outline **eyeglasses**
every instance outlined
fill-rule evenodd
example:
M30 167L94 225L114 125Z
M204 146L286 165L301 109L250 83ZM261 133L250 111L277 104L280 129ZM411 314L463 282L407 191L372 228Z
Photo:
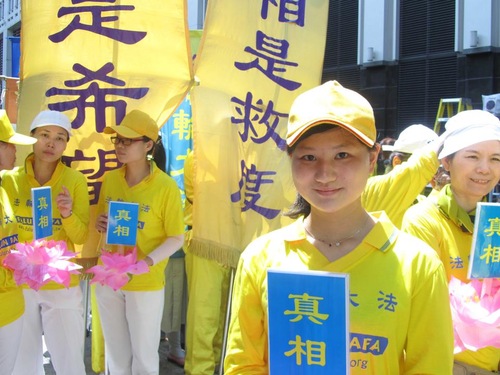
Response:
M125 146L128 146L135 142L144 141L144 138L131 139L129 138L122 138L114 136L110 138L112 144L117 145L121 143L122 144Z

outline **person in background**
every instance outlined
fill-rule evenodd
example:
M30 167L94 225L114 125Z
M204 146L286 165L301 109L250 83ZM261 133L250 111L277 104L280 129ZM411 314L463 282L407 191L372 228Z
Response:
M421 124L414 124L404 129L400 134L398 138L392 146L386 146L385 149L391 151L389 158L389 166L388 173L397 166L408 161L412 154L421 150L425 150L427 146L438 139L438 135L431 129ZM415 198L415 203L425 198L429 191L429 189L423 189ZM431 179L429 183L433 180Z
M26 136L16 132L15 131L9 119L6 111L2 109L0 112L0 152L2 157L0 159L0 171L5 170L10 170L14 168L16 160L16 145L31 145L36 142L36 138Z
M185 362L185 351L182 346L182 323L184 319L185 312L185 286L186 282L185 263L185 254L183 249L180 249L170 257L167 265L165 269L165 300L161 325L162 333L165 333L165 338L168 343L168 348L167 359L179 366L183 367ZM154 159L158 167L166 173L166 163L167 159L165 149L160 138L155 148L154 155ZM191 204L186 200L184 207L184 222L189 232L192 221L190 216L187 212ZM190 154L188 154L185 160L184 169L186 168ZM186 244L187 235L185 235L184 244Z
M384 137L379 143L381 147L381 151L379 154L378 158L376 171L376 175L384 174L389 172L391 168L389 166L389 159L391 152L393 146L396 139L389 137Z
M436 173L430 182L431 188L432 188L429 194L427 195L432 199L433 199L439 195L439 191L445 186L451 182L451 179L448 171L441 165L440 165Z
M438 157L450 177L450 183L442 188L434 199L428 199L412 207L406 212L402 225L403 230L423 240L433 248L441 259L449 279L453 276L463 282L469 281L467 277L477 203L483 201L494 188L500 179L500 120L487 111L477 110L461 111L446 122L446 138ZM458 361L491 371L500 371L500 348L489 347L475 351L467 351L459 353L454 357Z
M50 110L43 110L33 120L30 127L31 136L38 140L33 146L33 153L26 158L24 166L5 172L2 178L2 185L9 197L14 213L18 220L19 242L29 242L34 240L32 217L31 189L36 187L51 186L53 206L53 235L46 239L65 241L69 250L74 251L74 244L82 244L87 240L89 219L89 200L87 182L83 174L64 165L61 160L72 132L70 120L64 113ZM20 348L13 373L17 375L44 375L42 334L57 374L80 375L86 374L83 357L85 331L84 326L82 296L78 275L72 275L69 288L54 282L49 282L37 291L24 287L25 309L23 331Z
M433 131L421 125L413 125L403 131L399 138L399 146L395 143L397 150L403 150L409 157L405 157L401 164L395 166L392 170L385 174L370 177L362 194L362 204L368 212L384 210L392 222L399 228L406 210L417 201L437 171L439 164L437 157L437 151L443 142L444 136L437 137ZM406 138L406 134L418 133Z
M17 224L8 196L4 189L0 185L0 208L1 220L0 243L0 368L2 373L11 374L13 371L22 335L23 321L23 315L25 307L22 289L18 286L13 277L12 271L2 265L3 260L18 241ZM5 110L0 110L0 168L5 171L14 168L16 157L16 145L33 145L38 139L17 133L13 129Z
M408 160L409 158L414 152L423 148L430 143L437 140L438 136L434 131L422 124L414 124L404 129L400 134L398 138L392 146L388 145L382 148L385 151L390 151L389 160L390 169L386 171L388 172L398 165L399 165Z
M158 138L158 125L149 115L139 110L134 110L126 114L120 125L105 127L104 133L113 135L110 140L114 145L118 161L124 165L105 174L97 206L96 229L101 233L106 233L108 222L108 202L113 201L139 203L139 226L137 234L137 245L138 259L146 262L149 267L149 273L134 275L126 285L115 291L110 286L97 284L95 291L104 339L107 364L110 374L159 374L159 360L158 349L161 332L161 322L164 303L165 270L169 257L182 247L184 236L184 225L182 217L182 203L179 190L174 180L158 168L151 158ZM107 251L118 251L116 245L107 245Z
M369 213L362 206L361 195L377 161L379 146L375 143L376 131L372 107L361 95L343 87L336 81L331 81L298 95L291 107L288 123L287 142L293 179L298 194L295 203L287 214L297 220L288 226L260 237L251 243L243 252L236 272L225 367L225 375L268 372L268 332L266 271L270 268L293 271L308 270L348 273L350 281L350 296L356 296L356 304L350 304L350 332L365 337L372 337L387 343L376 356L365 350L352 350L350 354L351 374L451 374L453 358L453 336L446 278L442 264L434 252L423 242L398 230L383 212ZM389 312L372 302L385 290L390 290L398 301L397 308Z
M169 345L168 348L167 359L179 366L184 367L185 361L185 351L182 346L181 338L181 334L184 311L185 279L186 279L184 258L185 258L184 250L180 249L170 257L169 261L165 270L166 283L165 284L165 302L161 326L163 331L166 332L166 339Z
M192 251L191 236L191 229L186 233L186 255L185 259L188 289L188 302L186 322L186 346L185 371L186 375L212 375L219 372L221 362L223 341L231 272L229 267L215 260L198 255ZM194 194L194 183L196 171L195 164L195 154L188 157L184 176L187 204L187 209L186 213L188 220L192 220L192 213L195 209L193 198Z

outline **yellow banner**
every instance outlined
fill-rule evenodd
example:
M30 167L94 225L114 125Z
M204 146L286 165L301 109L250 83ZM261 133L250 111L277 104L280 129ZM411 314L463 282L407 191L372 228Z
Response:
M288 112L293 99L300 93L320 83L325 45L328 9L328 0L235 1L231 0L210 0L208 4L207 17L199 53L195 63L195 74L200 83L192 92L195 165L194 207L192 253L235 267L243 248L257 236L282 226L286 220L280 215L296 197L291 177L285 139Z
M27 134L32 120L39 111L47 108L60 111L68 115L72 122L73 134L65 154L65 160L70 166L83 172L88 179L91 204L96 204L103 173L118 166L115 153L108 136L101 134L105 126L119 124L127 112L138 108L148 113L161 126L181 102L191 85L193 75L185 0L139 0L77 1L73 0L47 1L23 0L21 6L22 28L21 51L20 92L18 111L18 131ZM95 249L90 249L90 257ZM95 238L89 242L95 244Z

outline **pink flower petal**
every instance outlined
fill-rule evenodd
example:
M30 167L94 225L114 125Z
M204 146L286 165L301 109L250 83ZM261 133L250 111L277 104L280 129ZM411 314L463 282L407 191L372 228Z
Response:
M467 349L476 350L488 346L500 346L500 281L497 279L479 280L475 279L468 283L464 283L453 277L452 278L449 285L450 295L450 303L452 312L455 336L455 354Z
M98 283L109 286L115 291L119 289L129 282L131 274L140 274L149 272L149 268L143 260L137 262L137 251L135 247L130 253L123 255L118 253L102 252L101 259L102 265L97 265L92 267L85 272L95 274L90 282L91 284Z
M38 290L49 281L53 281L69 287L70 277L71 274L78 274L78 269L82 267L70 261L70 260L78 254L68 251L66 242L62 241L46 240L37 240L30 243L20 243L16 244L16 250L14 250L6 256L3 263L7 267L13 270L14 278L18 285L27 284L33 289Z

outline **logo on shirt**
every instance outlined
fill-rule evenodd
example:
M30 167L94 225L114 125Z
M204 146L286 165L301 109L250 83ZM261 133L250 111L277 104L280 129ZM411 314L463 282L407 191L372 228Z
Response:
M351 333L350 346L350 351L353 353L370 353L374 355L383 355L388 345L388 339L384 337L367 335L359 334L355 333Z

